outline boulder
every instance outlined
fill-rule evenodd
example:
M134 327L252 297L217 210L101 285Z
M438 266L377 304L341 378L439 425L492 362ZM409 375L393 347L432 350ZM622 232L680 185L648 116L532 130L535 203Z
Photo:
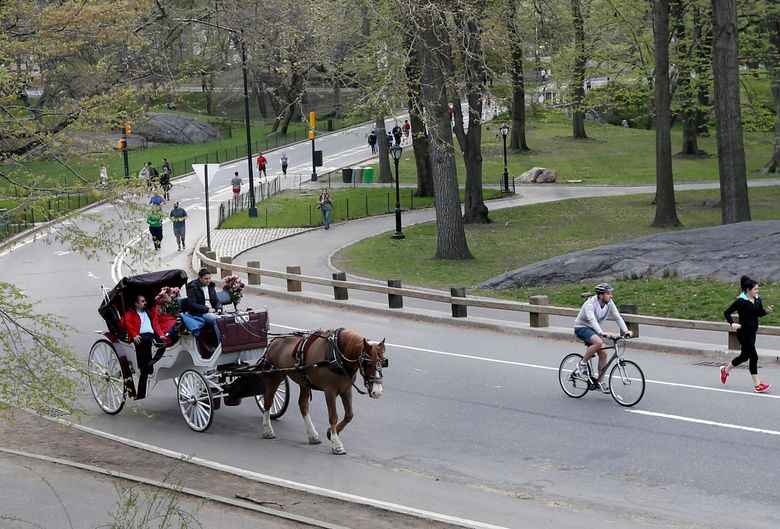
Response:
M142 136L150 142L159 143L194 144L206 143L221 139L221 135L217 129L207 122L192 118L168 113L147 113L142 121L133 130L134 134Z
M532 183L536 182L537 177L545 171L545 168L539 167L535 167L525 172L518 178L521 183Z
M537 183L551 183L556 181L557 175L557 171L553 169L546 169L539 175L538 175L535 181Z

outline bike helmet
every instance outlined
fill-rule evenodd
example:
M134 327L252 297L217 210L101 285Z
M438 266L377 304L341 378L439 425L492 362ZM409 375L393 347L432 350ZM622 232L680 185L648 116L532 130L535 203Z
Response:
M600 283L595 287L595 291L597 294L604 293L608 293L613 291L614 289L607 283Z

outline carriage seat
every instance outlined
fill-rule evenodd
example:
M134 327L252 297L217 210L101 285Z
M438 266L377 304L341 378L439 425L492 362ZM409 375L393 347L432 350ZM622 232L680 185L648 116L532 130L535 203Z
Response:
M223 307L232 304L230 295L227 291L221 290L217 290L217 296L219 300ZM189 303L188 298L185 296L177 299L181 312L189 312Z

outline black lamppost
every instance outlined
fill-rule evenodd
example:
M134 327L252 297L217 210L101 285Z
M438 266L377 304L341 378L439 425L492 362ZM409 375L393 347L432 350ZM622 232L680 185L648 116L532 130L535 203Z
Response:
M258 213L256 207L254 186L251 141L249 101L246 57L245 42L243 32L239 33L239 40L241 48L241 56L243 80L244 109L245 117L246 139L247 158L249 181L250 202L248 212L248 217L257 217Z
M400 191L399 178L399 163L403 150L399 145L395 144L389 150L394 161L395 169L396 204L395 210L396 228L395 234L393 236L394 239L403 239L406 237L402 231L401 222Z
M506 193L510 193L509 184L509 177L507 165L507 138L509 131L509 127L505 124L500 127L500 131L503 138L503 157L504 161L503 180L503 187L502 192Z

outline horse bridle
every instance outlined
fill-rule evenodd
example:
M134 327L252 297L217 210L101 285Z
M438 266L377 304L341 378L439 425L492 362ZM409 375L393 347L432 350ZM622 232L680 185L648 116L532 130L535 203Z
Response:
M335 351L337 356L345 363L358 363L358 371L363 379L364 386L367 392L362 391L353 383L353 387L361 394L365 394L369 391L372 384L383 385L383 378L382 369L389 366L388 358L381 358L373 359L365 350L361 350L360 356L354 360L346 357L336 343ZM374 375L368 375L366 366L373 363L375 367L375 371Z

